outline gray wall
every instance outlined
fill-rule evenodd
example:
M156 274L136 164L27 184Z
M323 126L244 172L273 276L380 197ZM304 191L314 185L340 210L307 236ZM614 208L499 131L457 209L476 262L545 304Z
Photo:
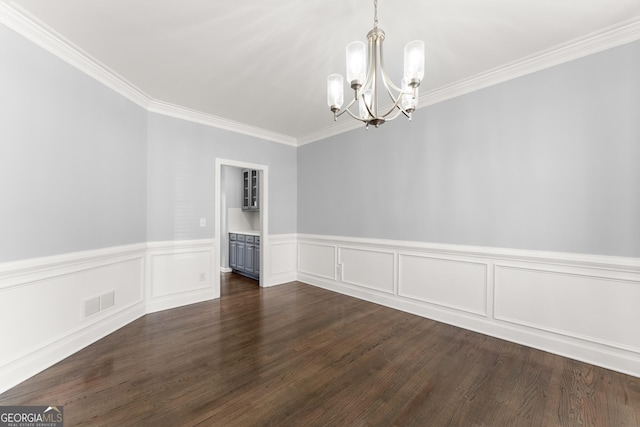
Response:
M0 24L0 191L0 262L4 262L149 241L213 238L215 157L268 165L270 169L270 233L295 233L297 228L296 148L148 112ZM207 227L198 226L201 217L207 218Z
M254 163L269 166L269 234L295 233L297 229L297 183L296 148L157 114L150 113L148 121L148 210L147 237L149 241L183 240L213 237L214 214L215 158L220 158ZM207 218L207 227L199 227L199 218Z
M51 255L145 241L146 203L146 112L86 75L0 24L0 262Z
M640 42L632 43L419 110L413 124L400 120L369 131L358 130L304 146L299 149L156 114L149 113L0 24L0 262L148 241L213 238L215 157L270 165L270 233L312 233L640 257L640 78ZM200 217L207 218L207 228L197 225Z
M303 233L408 240L430 242L639 257L640 248L640 42L635 42L418 110L412 123L399 119L376 129L354 131L301 147L298 151L298 232Z

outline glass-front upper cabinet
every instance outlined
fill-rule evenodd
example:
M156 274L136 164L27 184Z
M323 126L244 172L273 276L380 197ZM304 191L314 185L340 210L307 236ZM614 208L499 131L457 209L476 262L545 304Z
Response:
M243 171L243 199L242 210L260 211L259 194L259 170L245 169Z

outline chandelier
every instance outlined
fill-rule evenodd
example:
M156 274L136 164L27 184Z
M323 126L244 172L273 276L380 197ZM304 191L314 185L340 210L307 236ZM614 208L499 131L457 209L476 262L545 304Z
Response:
M354 97L341 112L341 108L344 101L343 78L341 74L330 74L327 79L327 102L334 115L334 120L346 112L353 118L364 123L367 129L371 125L378 127L386 121L390 121L402 114L411 120L412 114L416 108L418 99L418 88L424 75L424 42L419 40L409 42L404 49L404 73L400 88L393 83L385 70L383 51L384 31L378 27L377 6L377 0L374 0L374 28L367 34L368 46L358 40L346 45L346 72L347 80L354 92ZM381 112L378 97L380 91L386 91L390 99L391 105L388 110ZM354 114L350 109L357 101L358 113Z

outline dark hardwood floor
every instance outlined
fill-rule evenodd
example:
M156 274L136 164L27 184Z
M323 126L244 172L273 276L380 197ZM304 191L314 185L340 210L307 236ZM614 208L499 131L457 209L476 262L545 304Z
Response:
M64 405L65 426L263 426L640 426L640 379L404 313L297 282L264 289L255 282L233 274L223 275L221 299L147 315L119 330L1 395L0 405Z

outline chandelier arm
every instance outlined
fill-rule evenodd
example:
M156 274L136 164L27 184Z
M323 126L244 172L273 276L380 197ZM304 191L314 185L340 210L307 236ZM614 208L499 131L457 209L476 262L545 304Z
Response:
M347 112L350 107L355 103L356 99L352 99L351 102L338 113L335 113L334 117L337 118L341 116L346 112Z
M348 109L346 109L342 112L346 112L353 118L364 123L367 123L368 120L355 115Z
M383 75L383 83L388 94L393 104L389 109L382 117L385 118L391 114L396 108L402 112L407 116L407 113L402 106L401 102L402 96L406 94L410 94L409 92L405 92L401 90L398 90L399 94L395 97L392 90L389 86L390 83L394 87L393 82L386 80ZM384 69L382 69L382 70L384 74ZM397 115L393 117L394 119Z
M397 100L396 98L394 103L387 112L387 113L381 117L385 118L390 114L397 108L399 111L404 112L404 110L401 105L400 103L402 95L403 94L399 94ZM395 118L397 115L393 117Z
M404 114L407 118L411 119L411 116L402 109L399 105L397 109L391 109L384 117L385 117L385 121L388 122L393 120L397 118L401 113ZM396 112L396 114L391 117L387 118L386 119L386 115L392 114L391 113L395 110Z
M344 109L344 110L348 110L356 101L357 99L355 98L353 99L349 102L349 103Z
M394 95L392 90L389 86L388 83L393 83L391 82L387 82L383 75L383 83L388 94L391 100L394 104L394 108L396 106L404 93L403 91L399 91L397 98Z

